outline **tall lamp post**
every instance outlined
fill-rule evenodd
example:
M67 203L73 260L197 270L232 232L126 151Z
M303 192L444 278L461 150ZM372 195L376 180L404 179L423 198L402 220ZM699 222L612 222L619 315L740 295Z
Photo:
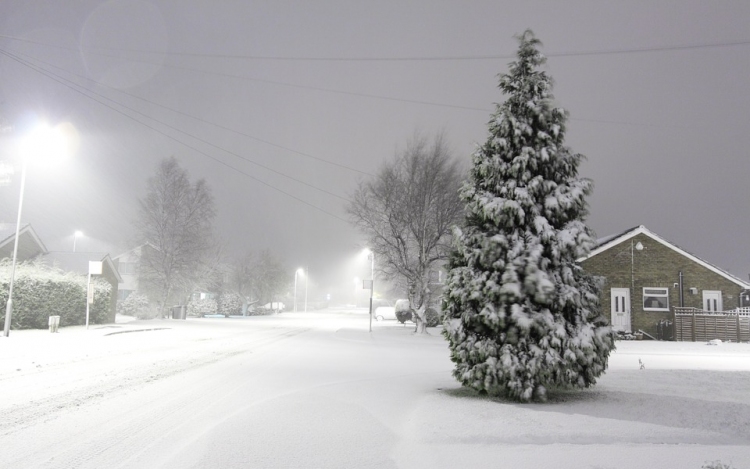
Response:
M371 250L366 248L364 252L367 254L371 261L371 279L370 288L369 311L369 331L372 331L373 304L374 288L374 252Z
M20 146L20 150L22 162L22 168L19 201L15 234L8 299L6 305L6 311L4 323L4 336L8 338L10 330L13 308L13 300L14 280L17 262L17 257L22 211L28 159L40 156L48 156L55 153L59 154L65 150L65 145L64 136L59 129L53 129L46 125L40 125L24 138Z
M297 310L297 279L298 275L303 274L304 274L303 268L299 268L295 271L295 275L294 280L295 278L294 287L294 311L296 314Z
M78 237L79 237L83 236L83 232L78 230L74 232L73 253L74 252L76 252L76 244Z

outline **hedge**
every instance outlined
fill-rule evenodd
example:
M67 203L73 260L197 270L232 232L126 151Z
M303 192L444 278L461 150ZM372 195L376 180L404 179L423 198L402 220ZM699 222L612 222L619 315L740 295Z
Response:
M48 327L49 316L60 315L60 326L84 325L86 320L86 288L87 276L70 272L64 272L58 269L35 263L21 263L16 266L13 297L13 311L11 325L11 329L44 329ZM111 287L106 281L93 277L91 281L94 288L94 303L90 305L89 324L102 324L108 322L109 314ZM5 307L8 298L11 267L10 262L6 260L0 263L0 323L5 322Z

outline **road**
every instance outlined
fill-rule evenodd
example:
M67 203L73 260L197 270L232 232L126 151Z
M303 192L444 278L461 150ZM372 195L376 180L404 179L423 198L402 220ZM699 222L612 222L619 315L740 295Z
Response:
M437 336L426 337L418 349L433 355L437 349L445 349L445 363L419 370L427 380L412 377L421 353L411 353L407 359L402 348L379 344L377 337L367 333L366 314L288 314L271 317L149 321L118 328L62 331L57 335L39 331L16 331L1 345L0 382L3 397L0 406L0 467L27 468L346 467L395 467L385 449L396 443L389 417L408 411L410 396L421 394L433 385L435 375L450 384L450 364L444 342ZM396 328L405 341L415 341L409 330L392 323L375 326ZM383 380L392 382L400 394L382 396ZM408 386L396 386L400 376L409 375ZM119 332L148 328L155 330L126 333Z
M696 468L718 459L737 469L750 466L750 403L750 344L707 344L642 341L619 342L607 372L591 390L553 393L549 403L522 405L464 390L452 377L447 344L434 328L429 335L416 335L394 321L376 322L370 334L364 312L330 312L288 313L267 317L141 321L101 328L66 328L56 335L45 331L14 331L0 342L0 468L222 468L388 468L429 469L462 467L565 468Z

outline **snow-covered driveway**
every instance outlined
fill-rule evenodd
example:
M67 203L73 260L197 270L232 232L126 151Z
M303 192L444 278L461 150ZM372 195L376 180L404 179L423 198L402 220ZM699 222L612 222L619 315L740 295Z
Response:
M583 392L553 393L549 403L524 405L479 397L459 387L450 375L447 345L434 328L429 336L417 336L393 321L374 322L371 335L365 313L328 312L290 314L242 319L193 319L185 321L141 321L103 329L68 328L55 335L42 331L14 331L0 342L0 468L340 468L571 467L628 468L632 467L697 468L714 459L737 468L750 467L750 345L622 342L610 362L610 369L597 386ZM157 330L105 335L137 329Z

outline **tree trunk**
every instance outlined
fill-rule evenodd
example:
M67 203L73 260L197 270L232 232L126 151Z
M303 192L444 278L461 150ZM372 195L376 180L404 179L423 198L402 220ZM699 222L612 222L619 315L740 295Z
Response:
M413 316L415 320L416 325L414 333L417 334L429 334L427 330L425 318L425 314L426 308L423 306L418 309L413 311Z

